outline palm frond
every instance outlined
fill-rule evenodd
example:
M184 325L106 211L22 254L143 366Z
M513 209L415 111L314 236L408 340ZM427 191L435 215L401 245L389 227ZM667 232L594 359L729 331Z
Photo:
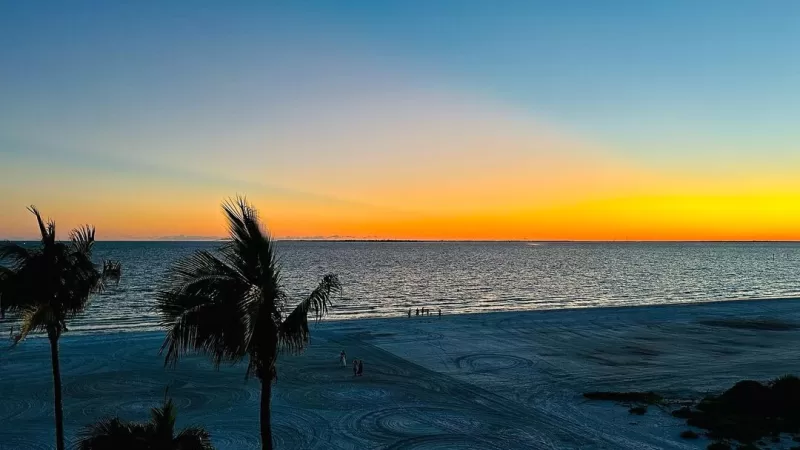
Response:
M28 207L29 211L35 215L40 231L43 245L51 245L55 243L56 234L55 233L55 223L51 218L45 223L39 211L35 206L32 205Z
M165 364L175 364L182 354L192 351L210 354L218 367L223 361L237 362L244 358L251 335L251 329L247 315L248 302L257 295L239 272L211 253L206 251L197 253L175 265L169 273L167 284L157 295L157 307L162 317L162 325L169 330L160 351L166 351Z
M134 422L123 421L117 417L107 417L85 427L78 433L78 439L74 447L79 450L116 450L120 449L131 450L144 450L154 448L150 445L149 430L147 425Z
M105 279L95 263L91 259L89 254L82 251L71 251L66 245L58 244L63 246L67 255L64 259L68 261L68 265L60 270L63 276L58 296L66 314L72 316L85 310L88 305L92 294L99 293L105 290Z
M211 436L209 432L202 428L198 427L189 427L180 431L173 441L175 449L184 450L213 450L214 448L211 442Z
M199 427L190 427L180 431L177 435L173 434L176 417L176 411L172 400L167 396L163 407L151 409L151 419L148 423L123 421L117 417L105 418L83 428L78 435L78 440L73 447L78 450L213 450L209 432Z
M302 352L307 344L309 335L308 320L309 313L313 311L313 318L318 321L326 314L331 303L332 296L341 293L342 286L336 275L330 274L324 276L320 283L305 300L300 303L285 319L279 326L279 342L282 350L296 354Z
M260 226L257 210L248 203L245 197L239 196L226 200L223 204L223 210L227 218L228 222L231 239L234 243L248 244L252 241L261 241L265 233Z
M36 252L34 249L27 248L19 244L8 241L0 242L0 262L5 261L11 268L16 268L33 258Z
M95 240L95 227L88 225L84 225L71 231L69 236L75 251L89 255L91 255L92 250Z
M4 309L13 311L34 308L48 297L46 292L52 278L47 279L48 267L46 259L40 251L36 250L29 251L23 248L13 249L13 245L5 248L11 251L20 251L20 262L0 269L2 280L0 280L0 295ZM21 252L27 252L26 256L22 256Z
M223 203L223 209L227 219L231 238L222 249L223 254L247 277L250 282L266 288L267 284L279 285L279 267L273 241L268 232L262 227L256 209L250 205L244 197L237 197L233 199L229 199Z
M55 327L59 328L62 324L55 310L48 304L44 304L34 308L28 309L22 312L21 319L20 332L13 339L13 345L15 345L21 340L28 336L31 332L38 331L47 331L48 327Z
M174 432L177 413L173 402L171 398L166 398L163 406L154 408L151 409L151 415L150 424L152 431L155 435L160 437L164 440L171 440Z

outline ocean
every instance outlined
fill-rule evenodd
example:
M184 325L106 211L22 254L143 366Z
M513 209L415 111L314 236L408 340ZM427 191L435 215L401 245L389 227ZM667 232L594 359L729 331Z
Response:
M286 292L299 301L313 289L323 274L338 273L344 287L344 296L336 301L328 319L352 319L366 317L402 317L409 310L423 307L448 314L498 311L646 305L731 300L800 297L800 243L537 243L515 242L349 242L281 241L278 245ZM205 242L98 242L95 254L98 260L107 258L122 261L123 273L120 283L95 298L86 312L72 321L70 331L85 333L158 329L158 317L154 309L154 294L163 281L164 274L173 263L197 250L214 248L219 243ZM6 330L11 322L7 319L0 327Z

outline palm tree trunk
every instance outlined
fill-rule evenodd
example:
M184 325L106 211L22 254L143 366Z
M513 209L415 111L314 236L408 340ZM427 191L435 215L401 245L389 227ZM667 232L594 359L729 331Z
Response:
M56 444L57 450L64 450L64 440L63 419L62 400L61 379L60 374L58 342L59 334L56 330L48 330L48 336L50 341L52 370L53 371L54 391L55 422L56 428Z
M261 436L262 444L262 450L272 450L273 448L271 425L271 396L272 380L268 379L264 379L262 383L260 418Z

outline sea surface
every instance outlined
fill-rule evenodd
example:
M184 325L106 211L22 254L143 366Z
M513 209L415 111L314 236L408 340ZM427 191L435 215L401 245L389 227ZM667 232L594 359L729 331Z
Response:
M709 301L800 297L800 243L536 243L514 242L316 242L282 241L278 245L285 289L298 302L313 289L325 273L337 273L344 286L344 296L336 300L328 318L347 319L366 317L399 317L423 307L448 314L496 311L666 304ZM86 312L72 321L70 330L83 333L158 329L158 317L154 309L154 294L162 284L165 273L173 263L197 250L214 248L219 243L205 242L99 242L94 253L97 258L122 261L123 271L121 282L95 299ZM12 321L0 322L0 331L7 330Z

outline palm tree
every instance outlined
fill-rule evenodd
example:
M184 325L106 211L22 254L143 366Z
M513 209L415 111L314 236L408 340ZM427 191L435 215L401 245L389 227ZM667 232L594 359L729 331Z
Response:
M106 418L85 427L79 435L78 441L74 448L78 450L214 450L210 440L210 433L203 428L195 427L185 428L175 435L176 409L171 399L166 398L162 408L152 408L150 421L145 423L131 422L126 422L117 417Z
M288 298L281 283L280 267L276 257L274 242L260 224L257 211L242 197L223 203L223 209L229 224L230 239L215 252L200 251L175 265L169 273L166 286L158 295L158 308L162 316L162 325L168 329L161 351L166 351L165 365L176 364L180 356L188 352L197 352L209 355L217 369L223 362L236 363L248 358L246 376L255 376L260 380L262 389L260 417L262 449L272 449L270 413L272 383L276 380L276 360L280 352L299 353L303 351L309 340L308 314L311 312L317 321L326 313L333 295L342 292L337 275L326 275L312 292L292 309L288 310Z
M5 315L6 307L3 302L2 294L4 285L10 278L12 271L8 268L0 265L0 319L5 319Z
M20 313L21 322L19 334L14 337L14 345L34 331L46 332L50 343L54 390L56 437L57 450L64 450L63 421L58 341L62 333L67 331L67 320L84 310L88 304L90 296L103 288L103 274L90 259L95 238L95 229L87 225L71 231L69 242L56 241L56 224L51 220L45 223L37 209L32 206L28 209L36 216L41 235L41 241L37 247L24 246L6 241L0 244L0 261L4 261L6 266L0 279L0 297L3 309Z

